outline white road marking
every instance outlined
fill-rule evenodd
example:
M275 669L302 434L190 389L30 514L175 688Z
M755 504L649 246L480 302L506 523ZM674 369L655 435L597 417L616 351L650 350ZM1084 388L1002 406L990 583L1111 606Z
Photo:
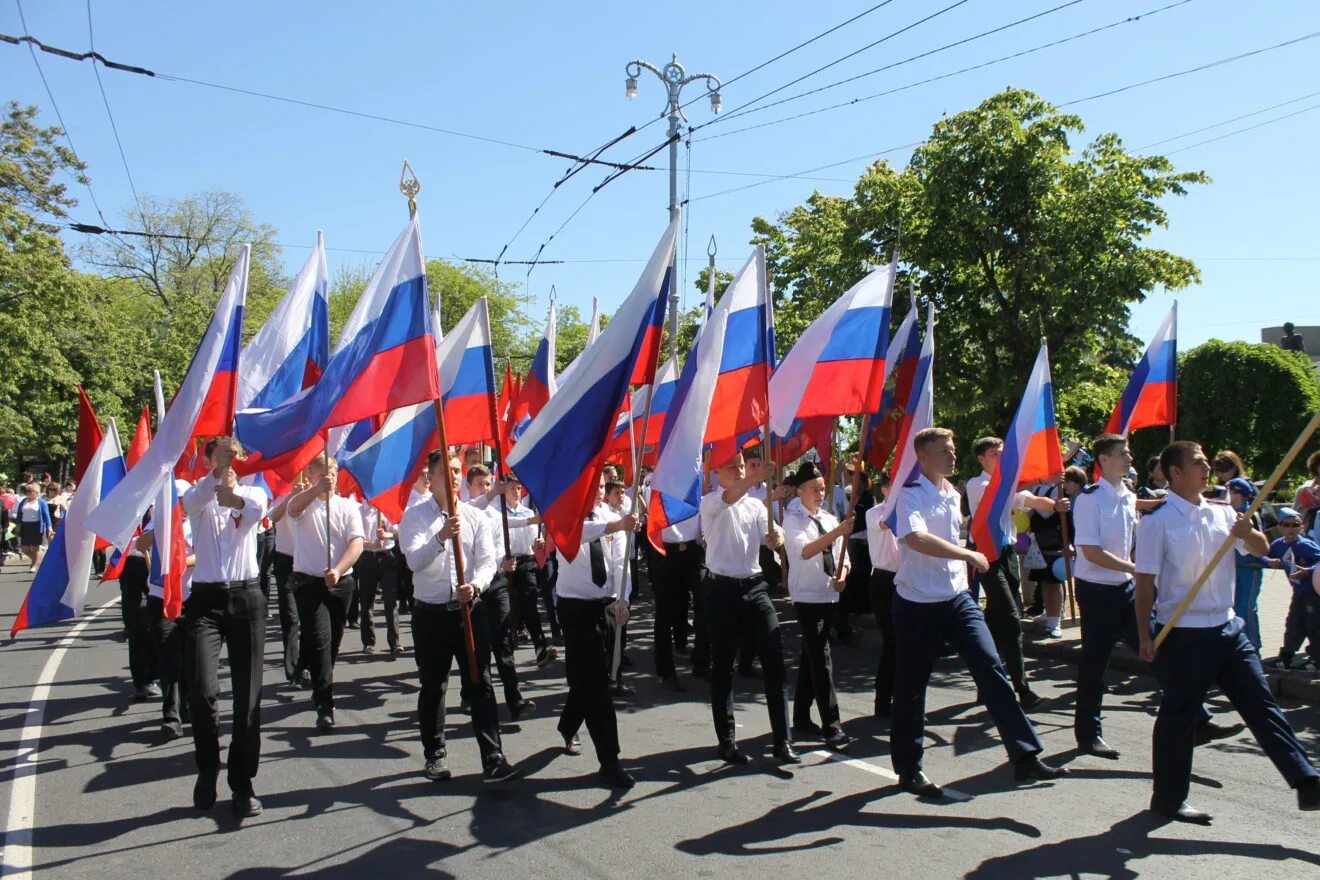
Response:
M811 756L828 759L883 778L891 782L898 782L898 776L890 770L860 759L851 758L826 750L817 750L807 753ZM944 787L943 791L946 798L957 801L966 801L972 799L969 795L952 788Z
M0 877L18 878L31 876L33 831L38 755L43 727L46 702L64 655L80 634L102 613L119 602L117 596L92 612L65 635L51 652L39 676L26 712L28 719L23 729L16 751L8 814L4 832L4 848L0 858Z

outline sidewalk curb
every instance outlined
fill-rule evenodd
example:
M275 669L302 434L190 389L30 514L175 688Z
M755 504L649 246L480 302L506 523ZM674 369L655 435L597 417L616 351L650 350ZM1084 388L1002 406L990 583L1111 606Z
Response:
M1277 696L1313 705L1320 705L1320 679L1313 679L1301 672L1280 672L1265 670L1266 676L1272 692ZM1060 660L1075 666L1080 658L1081 644L1079 639L1037 640L1027 637L1024 632L1023 649L1027 656ZM1149 664L1143 661L1124 644L1116 646L1110 661L1111 667L1126 672L1153 676Z

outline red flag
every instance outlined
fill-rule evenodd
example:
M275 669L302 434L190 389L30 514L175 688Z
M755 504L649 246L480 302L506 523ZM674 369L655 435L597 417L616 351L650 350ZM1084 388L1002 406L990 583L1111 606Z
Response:
M81 484L86 469L102 442L103 434L91 403L82 386L78 385L79 402L78 407L78 430L76 443L74 480Z
M503 461L509 448L509 419L511 412L514 390L514 380L511 366L506 360L506 368L500 390L495 402L496 420L496 427L498 434L497 441L500 461Z
M131 469L146 451L150 445L152 441L150 415L150 406L144 406L131 442L125 454L127 467Z

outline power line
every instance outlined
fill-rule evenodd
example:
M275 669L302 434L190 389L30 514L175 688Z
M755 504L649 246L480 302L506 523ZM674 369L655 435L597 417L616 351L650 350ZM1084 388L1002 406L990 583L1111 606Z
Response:
M94 59L92 66L114 138L135 204L138 209L139 216L145 225L145 214L116 125L107 95ZM86 4L89 44L92 51L89 55L95 55L94 35L91 4L91 0L86 0Z
M1263 108L1255 110L1196 129L1192 130L1136 148L1132 152L1143 152L1153 147L1205 132L1228 124L1302 101L1313 97L1320 96L1320 90Z
M920 146L925 141L918 141L890 148L878 152L868 153L809 169L799 173L782 175L778 177L704 195L688 200L695 202L730 194L784 180L797 178L799 174L803 175L864 160L872 160L891 153Z
M1193 0L1179 0L1173 3L1026 49L946 73L937 75L872 94L757 124L708 135L697 140L711 140L784 123L851 106L978 70L1023 57L1087 37L1158 14L1185 4Z
M1164 153L1165 156L1171 155L1241 134L1272 124L1289 119L1320 108L1320 104L1315 104L1297 111L1223 134L1215 137L1204 140Z

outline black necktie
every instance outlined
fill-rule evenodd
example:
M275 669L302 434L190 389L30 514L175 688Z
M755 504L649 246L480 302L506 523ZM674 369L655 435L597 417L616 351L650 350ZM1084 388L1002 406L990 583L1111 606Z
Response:
M599 587L604 587L607 581L607 571L605 565L602 539L598 538L588 542L592 582ZM597 516L593 513L589 515L589 519L595 520Z
M833 577L836 572L836 565L833 550L833 542L830 542L822 552L824 573L829 577ZM827 533L819 520L811 516L811 520L815 526L819 535L823 536Z

